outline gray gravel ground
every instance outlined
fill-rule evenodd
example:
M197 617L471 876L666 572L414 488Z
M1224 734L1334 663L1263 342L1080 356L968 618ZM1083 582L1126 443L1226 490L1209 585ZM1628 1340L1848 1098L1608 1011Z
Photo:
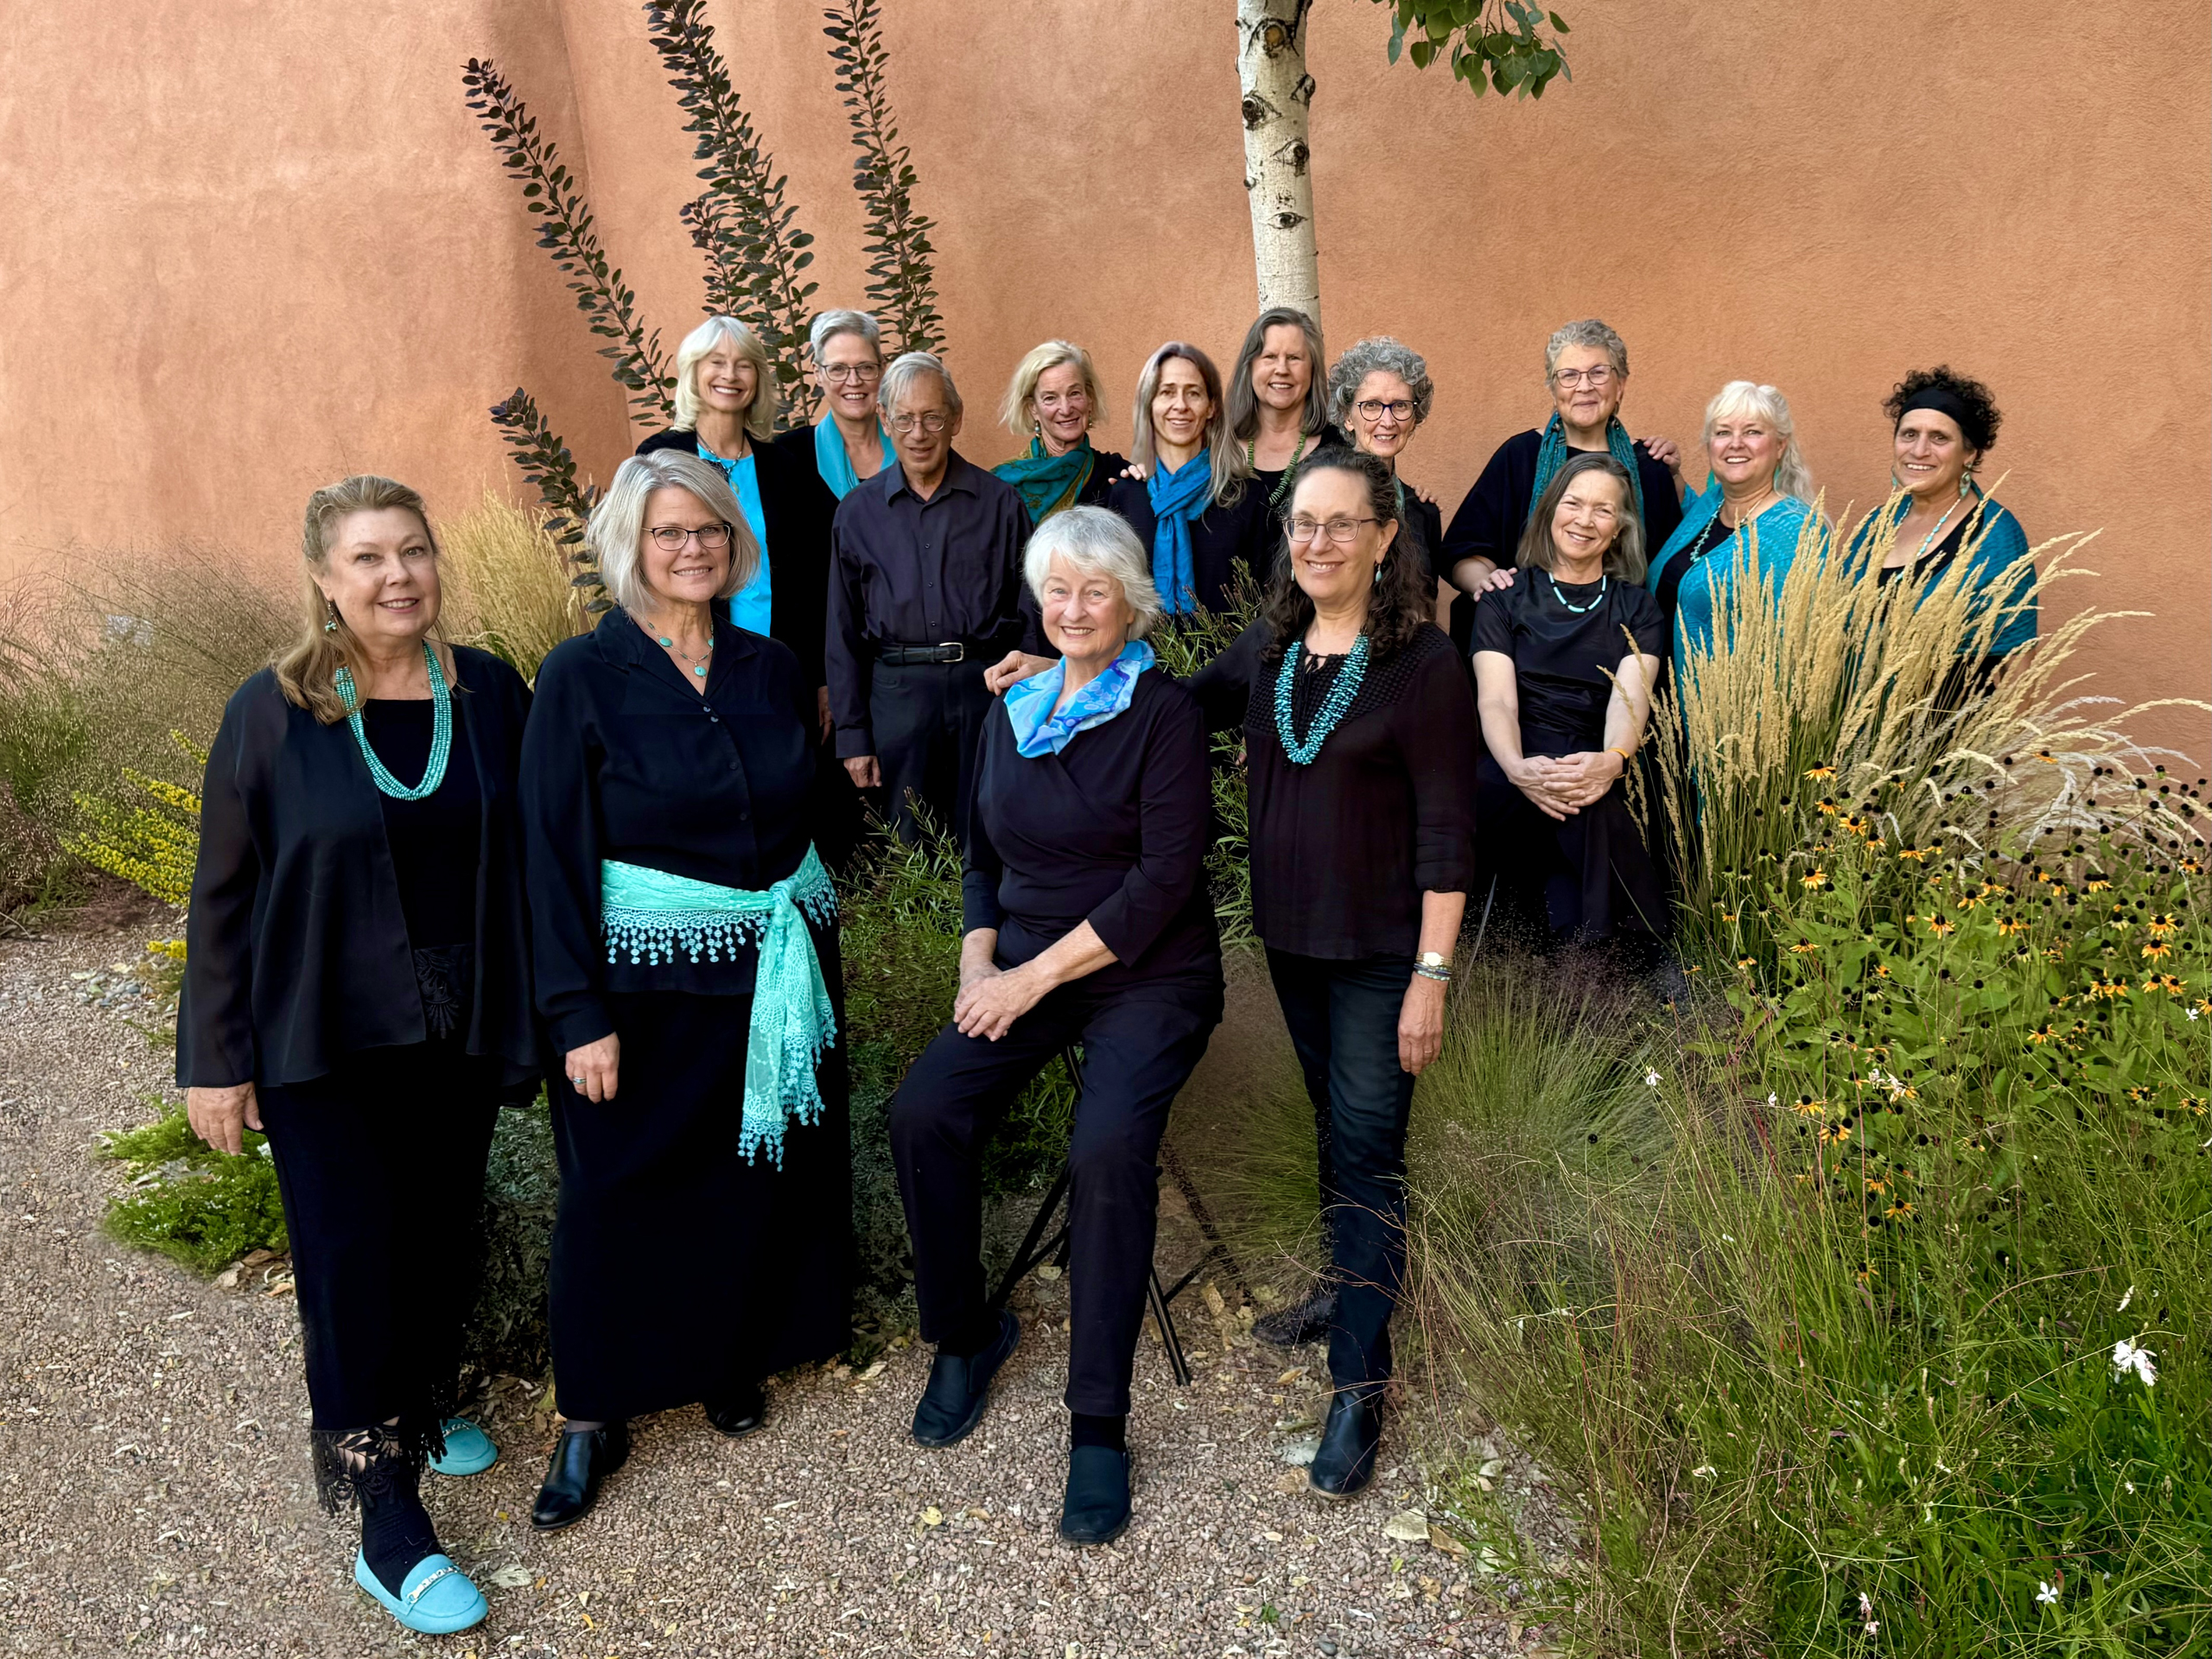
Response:
M981 1430L959 1448L925 1452L905 1434L927 1356L905 1346L860 1376L832 1368L779 1381L766 1433L730 1444L688 1409L639 1423L635 1452L584 1524L549 1537L526 1524L551 1429L531 1387L509 1378L493 1389L490 1421L504 1455L486 1476L426 1483L444 1544L489 1596L488 1622L459 1637L413 1637L352 1587L353 1534L313 1507L297 1326L281 1273L250 1273L228 1290L107 1240L97 1224L113 1173L86 1157L96 1133L142 1122L170 1064L115 1010L80 1005L68 975L136 954L142 934L127 931L0 944L0 1643L9 1652L86 1654L563 1656L563 1659L632 1659L639 1655L1248 1656L1516 1652L1535 1641L1484 1594L1464 1555L1384 1535L1385 1522L1420 1503L1419 1478L1387 1440L1385 1472L1359 1503L1328 1507L1309 1496L1283 1452L1324 1403L1319 1350L1287 1357L1251 1344L1232 1308L1216 1317L1195 1293L1179 1303L1198 1376L1179 1390L1155 1343L1142 1345L1131 1428L1137 1476L1135 1525L1111 1548L1071 1551L1054 1535L1064 1471L1065 1283L1033 1283L1023 1303L1026 1333Z

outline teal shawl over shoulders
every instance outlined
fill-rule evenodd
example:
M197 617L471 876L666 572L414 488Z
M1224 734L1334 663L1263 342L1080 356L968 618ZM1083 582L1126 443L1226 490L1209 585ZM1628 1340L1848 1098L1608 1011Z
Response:
M1079 445L1058 455L1047 454L1040 437L1033 437L1025 455L995 466L994 474L1015 487L1022 498L1033 525L1074 504L1090 480L1097 458L1087 435Z
M1976 488L1979 502L1967 525L1962 545L1971 546L1971 613L1977 623L1993 603L2006 607L1990 640L1989 656L2005 656L2035 640L2038 626L2037 605L2032 591L2036 574L2023 527L2006 508ZM1869 518L1852 537L1848 550L1855 558L1867 555L1874 535L1901 519L1909 508L1909 498L1900 494ZM1923 588L1923 599L1944 572L1940 569L1931 572Z
M1719 599L1725 594L1746 547L1746 531L1754 532L1759 575L1777 589L1796 559L1804 526L1815 518L1812 505L1794 497L1783 496L1691 565L1677 589L1673 659L1677 676L1688 650L1710 651ZM1702 536L1721 507L1723 497L1719 480L1709 476L1706 489L1685 503L1682 522L1649 564L1645 585L1656 596L1662 571L1675 556Z

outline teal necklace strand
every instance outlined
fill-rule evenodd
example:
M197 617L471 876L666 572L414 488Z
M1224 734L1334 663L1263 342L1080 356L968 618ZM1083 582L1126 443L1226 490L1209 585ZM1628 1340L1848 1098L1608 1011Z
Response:
M1295 741L1291 694L1303 645L1294 640L1286 650L1275 686L1274 709L1276 728L1286 758L1296 766L1312 765L1325 742L1342 720L1360 690L1369 656L1367 635L1357 636L1320 709L1315 714L1304 744Z
M1562 607L1571 613L1579 615L1588 613L1604 601L1610 577L1602 574L1598 593L1587 604L1578 606L1566 600L1553 573L1547 571L1547 575L1556 600Z
M353 677L348 668L340 665L334 677L334 686L348 710L347 721L376 787L387 797L407 801L421 800L433 794L442 784L448 766L452 736L451 694L435 651L426 642L423 648L432 693L433 731L429 754L422 781L412 788L403 785L377 756L367 736Z
M1279 512L1282 499L1295 480L1299 466L1308 447L1309 436L1301 433L1293 454L1269 500L1270 512ZM1248 440L1245 448L1245 458L1249 471L1256 471L1256 439Z

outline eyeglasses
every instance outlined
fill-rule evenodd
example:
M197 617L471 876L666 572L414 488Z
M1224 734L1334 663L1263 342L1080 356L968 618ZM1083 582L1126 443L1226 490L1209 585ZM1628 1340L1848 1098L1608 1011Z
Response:
M1381 522L1374 518L1333 518L1325 522L1301 515L1289 519L1287 528L1289 539L1294 543L1308 544L1325 533L1329 541L1339 546L1349 546L1356 541L1359 526Z
M903 414L893 417L887 423L890 430L900 435L911 435L918 425L923 432L934 435L944 432L950 423L950 416L943 412L931 411L920 415Z
M1586 385L1592 389L1601 389L1611 382L1617 372L1611 365L1599 365L1584 370L1554 370L1553 378L1557 385L1571 389Z
M695 537L702 550L719 551L730 542L731 531L728 524L719 523L694 529L667 525L650 527L647 531L658 547L665 551L680 553Z
M1412 419L1415 406L1411 400L1363 400L1354 404L1355 411L1363 418L1371 423L1379 422L1387 415L1392 421L1402 423Z
M835 384L852 382L871 384L880 380L883 372L880 364L838 364L821 365L820 372L825 379Z

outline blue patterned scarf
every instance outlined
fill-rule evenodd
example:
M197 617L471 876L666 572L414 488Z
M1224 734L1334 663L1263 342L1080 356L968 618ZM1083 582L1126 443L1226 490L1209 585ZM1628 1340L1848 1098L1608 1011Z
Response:
M1077 734L1109 721L1130 706L1139 677L1156 662L1154 650L1143 639L1127 642L1112 663L1071 696L1064 708L1056 709L1065 678L1065 660L1008 690L1002 698L1015 735L1018 752L1027 759L1061 752Z
M836 499L843 499L861 481L853 466L835 417L827 415L814 429L814 447L817 473ZM894 453L889 436L878 422L878 429L882 446L882 459L887 467L894 460Z
M1546 489L1563 467L1569 454L1560 416L1554 411L1543 429L1534 482L1526 514L1533 516ZM1645 522L1643 490L1633 442L1616 416L1609 419L1606 433L1608 454L1626 470L1631 483L1634 510L1640 524Z
M1210 456L1203 452L1179 469L1171 470L1158 456L1146 486L1155 518L1153 543L1153 575L1164 605L1170 615L1191 614L1198 609L1190 526L1203 514L1211 500L1213 481Z
M1096 456L1086 435L1077 446L1057 456L1047 454L1040 436L1034 436L1024 456L999 464L992 469L995 474L1014 486L1021 496L1033 525L1074 504L1091 476Z

